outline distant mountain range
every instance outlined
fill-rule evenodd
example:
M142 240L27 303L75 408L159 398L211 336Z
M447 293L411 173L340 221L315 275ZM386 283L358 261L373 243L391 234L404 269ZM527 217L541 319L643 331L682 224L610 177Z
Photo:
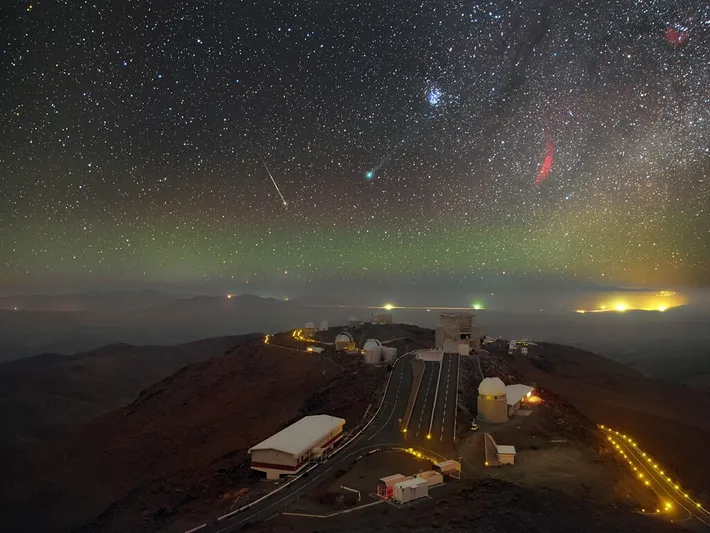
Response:
M241 343L261 337L261 333L208 339L173 346L134 346L126 344L116 344L73 355L46 353L6 363L0 365L0 437L0 446L5 460L10 453L24 453L35 445L60 437L67 431L110 410L116 409L133 401L140 391L189 364L220 356Z
M351 315L368 321L379 310L371 308L324 305L317 297L307 296L289 301L246 294L187 297L149 290L129 291L91 292L57 296L32 295L0 298L0 362L47 352L65 354L90 351L102 346L119 343L138 345L171 345L212 337L238 335L256 331L268 333L302 327L306 322L344 324ZM710 390L710 332L705 325L710 322L710 313L694 307L682 306L662 313L638 311L580 314L569 312L506 312L491 310L478 311L478 320L488 335L514 339L541 339L584 348L631 365L646 374L683 383L704 390ZM433 328L439 320L439 311L422 309L393 309L395 321Z

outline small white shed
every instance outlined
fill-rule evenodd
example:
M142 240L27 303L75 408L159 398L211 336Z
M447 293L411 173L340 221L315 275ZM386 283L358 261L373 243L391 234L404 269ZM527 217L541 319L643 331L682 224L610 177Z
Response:
M427 480L427 487L433 487L439 485L443 483L443 476L441 472L432 470L423 472L414 475L414 478Z
M393 499L401 503L405 503L428 496L428 483L426 479L417 478L413 478L395 484L394 487Z
M514 463L516 452L515 447L511 445L496 445L498 455L499 463L500 465L509 464L513 465Z
M445 475L453 475L461 470L461 465L458 461L452 460L447 460L442 462L441 462L434 465L433 469L440 472Z

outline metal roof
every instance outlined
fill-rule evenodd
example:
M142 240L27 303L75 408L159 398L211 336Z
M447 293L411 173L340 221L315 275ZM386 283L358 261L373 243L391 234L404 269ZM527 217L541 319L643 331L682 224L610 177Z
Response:
M442 470L460 470L461 466L459 462L454 460L446 460L435 464L435 466Z
M389 485L395 484L391 482L398 482L406 479L406 476L405 476L401 474L392 474L394 475L387 476L379 479L379 481Z
M522 384L513 384L505 387L507 400L507 405L514 405L521 400L526 397L528 393L534 390L534 388L530 386Z
M402 488L416 487L423 484L427 483L426 479L418 478L412 478L395 484L395 486Z
M306 416L298 421L249 449L249 453L256 450L266 450L271 449L298 456L310 450L332 431L345 424L345 420L341 418L323 414L319 415Z
M497 451L500 454L510 454L515 455L516 453L515 447L511 445L496 445Z

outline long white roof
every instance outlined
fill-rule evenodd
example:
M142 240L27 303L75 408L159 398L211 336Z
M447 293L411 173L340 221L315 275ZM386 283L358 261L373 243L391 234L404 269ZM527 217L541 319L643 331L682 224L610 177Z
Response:
M534 390L533 387L527 385L521 384L513 384L505 387L506 392L507 404L510 405L514 405L525 397L526 397L528 393Z
M319 415L306 416L298 421L249 449L249 453L255 450L266 450L271 449L298 456L311 449L321 440L332 431L345 424L345 420L341 418L323 414Z
M418 478L411 478L394 484L401 488L416 487L423 484L427 483L426 479Z

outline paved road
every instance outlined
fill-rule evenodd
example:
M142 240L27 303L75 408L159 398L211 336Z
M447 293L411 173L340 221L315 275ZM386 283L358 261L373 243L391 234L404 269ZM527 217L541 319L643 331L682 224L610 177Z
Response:
M426 433L420 433L421 439L415 443L403 441L400 426L400 419L404 417L413 378L410 362L414 356L413 352L402 357L395 364L382 407L366 430L356 439L330 459L284 489L246 510L220 522L211 524L199 531L207 533L225 533L235 531L246 523L265 519L282 510L318 484L326 477L367 451L381 447L403 445L419 447L428 449L430 455L438 450L426 445L432 444L434 440L426 440ZM424 378L429 392L421 401L420 415L427 412L431 413L434 403L435 386L438 375L438 363L428 363ZM422 421L424 432L428 429L429 418L426 418L426 427ZM450 458L441 454L440 459ZM413 415L410 427L415 419Z
M638 447L630 444L618 436L615 440L621 447L643 478L651 483L650 487L663 501L671 504L675 521L694 531L710 531L710 513L704 509L696 507L693 503L690 503L684 493L675 488L675 486L658 468L654 468ZM605 429L606 434L616 437L613 432Z
M458 354L444 354L441 362L429 361L425 362L425 368L419 392L415 402L407 433L403 437L404 441L411 445L417 445L427 448L450 458L455 454L454 443L454 422L456 406Z
M432 439L435 443L436 449L442 453L453 452L454 432L454 418L456 406L457 386L457 366L459 354L444 354L442 362L442 369L437 399L432 426ZM436 443L438 437L439 444Z
M439 362L424 362L425 366L417 396L415 400L407 430L407 434L402 436L408 443L415 444L425 444L429 428L431 410L433 406Z

